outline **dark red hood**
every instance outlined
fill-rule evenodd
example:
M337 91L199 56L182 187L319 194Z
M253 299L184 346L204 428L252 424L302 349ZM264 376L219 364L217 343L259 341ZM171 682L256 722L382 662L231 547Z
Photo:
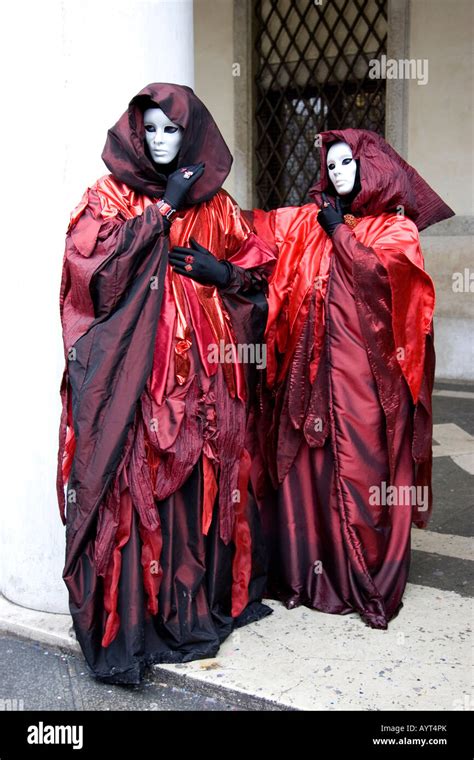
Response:
M143 111L148 107L150 99L160 107L169 119L184 128L183 142L178 157L177 168L201 162L206 164L204 175L194 184L188 195L189 203L195 204L211 198L219 190L229 173L232 163L232 156L216 124L207 108L188 86L166 83L152 83L143 88L130 102L127 110L109 131L101 159L116 178L135 190L151 197L161 197L166 185L166 175L158 173L154 163L145 151L145 133L143 123Z
M350 147L355 159L359 159L361 189L352 203L351 208L354 214L362 216L375 215L395 210L402 205L406 216L412 219L420 230L452 216L454 212L410 165L378 134L369 130L347 129L345 130L332 130L320 133L322 139L321 154L321 172L319 181L310 189L309 194L319 206L321 201L321 192L327 191L329 183L326 164L328 146L335 141L345 141Z

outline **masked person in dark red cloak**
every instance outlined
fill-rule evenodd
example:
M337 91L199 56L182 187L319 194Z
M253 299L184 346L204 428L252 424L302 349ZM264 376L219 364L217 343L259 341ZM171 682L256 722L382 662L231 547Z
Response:
M216 361L212 347L262 338L266 314L266 277L275 256L252 232L235 203L221 187L230 170L232 157L211 115L189 87L154 83L141 90L108 135L102 157L110 172L88 189L72 215L67 234L60 299L66 364L61 390L63 404L58 464L58 493L66 534L65 574L75 632L93 675L107 682L139 683L147 664L213 657L233 628L257 620L271 611L259 602L265 582L265 562L256 506L246 492L251 462L245 439L249 375L242 364ZM66 504L64 511L64 484L67 480Z
M282 600L288 608L301 604L331 614L358 612L369 626L383 629L399 611L410 567L410 526L426 527L431 509L431 396L434 373L434 355L432 322L435 297L432 281L425 271L418 231L454 214L436 193L381 137L369 131L348 129L321 133L321 176L309 193L316 203L254 214L254 227L278 252L278 262L271 279L269 297L267 382L273 400L261 425L263 450L268 438L267 459L273 485L260 478L258 488L269 549L269 595Z

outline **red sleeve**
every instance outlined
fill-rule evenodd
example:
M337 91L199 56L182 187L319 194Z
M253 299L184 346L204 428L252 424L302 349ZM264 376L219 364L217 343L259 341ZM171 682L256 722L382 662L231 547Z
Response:
M266 243L275 254L279 253L275 234L275 226L277 210L267 212L260 209L255 209L253 212L253 228L258 237Z
M166 234L165 222L156 205L148 205L142 214L127 220L119 214L112 218L104 218L101 213L101 202L96 189L92 188L88 193L88 204L68 229L61 292L61 312L66 333L70 332L70 326L75 326L67 342L68 347L77 340L94 318L108 314L115 307L132 280L141 259L140 253L161 234Z
M349 268L353 259L360 256L375 255L386 270L388 274L392 299L392 325L398 361L409 386L414 402L418 399L423 376L426 345L426 336L431 330L435 301L434 285L429 275L425 272L417 227L408 217L393 215L387 217L386 222L370 247L364 245L357 239L356 232L351 231L347 225L339 225L332 238L335 250L344 267Z
M357 241L349 227L345 223L338 225L331 238L335 252L344 272L345 276L352 280L352 268L354 253L354 246L358 246L365 249L365 253L371 253L375 255L372 250L363 246Z
M219 289L228 293L247 292L262 290L266 289L268 278L272 272L275 261L275 255L271 247L254 233L248 223L248 219L229 195L222 192L219 197L223 205L219 212L223 215L222 224L226 232L225 243L225 259L232 275L225 289Z
M109 229L100 231L98 237L100 244L111 251L108 257L98 267L91 278L90 287L91 296L93 300L96 318L111 313L130 284L141 262L143 253L158 235L166 234L169 228L168 224L155 205L148 205L142 214L124 222L107 222ZM110 228L111 223L114 227Z

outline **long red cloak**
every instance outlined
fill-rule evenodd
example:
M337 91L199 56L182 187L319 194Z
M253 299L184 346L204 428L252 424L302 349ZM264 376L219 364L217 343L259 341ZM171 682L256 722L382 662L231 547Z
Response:
M263 395L262 448L273 483L266 482L263 467L257 485L270 552L269 593L291 606L302 604L331 613L358 612L369 625L383 629L399 609L409 570L411 524L426 527L431 510L431 395L434 373L434 357L432 320L435 300L434 287L424 268L417 227L423 228L453 213L417 174L377 135L359 129L322 133L321 178L311 193L317 202L300 207L254 212L254 228L277 252L278 260L270 285L267 331L268 357L267 383L272 395ZM360 165L361 189L352 206L355 222L339 226L331 239L316 221L323 190L327 192L326 152L328 144L338 140L347 141Z
M63 404L58 462L58 495L66 532L66 561L63 576L68 588L75 631L93 675L110 682L138 683L147 664L214 656L221 641L234 627L270 613L260 602L264 581L264 564L255 505L246 495L251 460L245 442L248 391L242 365L212 362L208 347L214 343L234 344L255 329L263 330L265 276L274 254L253 234L232 199L218 187L230 166L230 155L209 113L188 88L161 84L145 87L109 134L103 158L114 173L103 177L87 190L71 217L66 243L60 301L66 364L61 390ZM168 236L154 199L162 196L165 181L145 155L142 117L143 97L151 98L185 129L179 160L206 161L205 183L193 191L192 204L176 216ZM231 282L221 292L175 274L167 262L168 246L188 245L191 236L219 257L233 263ZM67 479L67 508L64 512L64 483Z

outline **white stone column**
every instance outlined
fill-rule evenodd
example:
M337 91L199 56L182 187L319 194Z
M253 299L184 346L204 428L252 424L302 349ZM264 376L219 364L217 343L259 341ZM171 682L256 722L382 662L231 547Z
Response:
M54 0L44 3L30 1L9 5L2 17L3 37L0 53L2 72L2 220L1 263L4 342L1 401L4 474L2 478L0 545L0 592L14 603L43 611L68 612L67 593L61 576L64 562L64 528L60 520L55 492L57 437L60 411L59 386L63 365L58 298L65 232L69 215L87 187L107 171L100 158L107 130L119 118L133 95L149 82L166 81L194 86L193 0Z

